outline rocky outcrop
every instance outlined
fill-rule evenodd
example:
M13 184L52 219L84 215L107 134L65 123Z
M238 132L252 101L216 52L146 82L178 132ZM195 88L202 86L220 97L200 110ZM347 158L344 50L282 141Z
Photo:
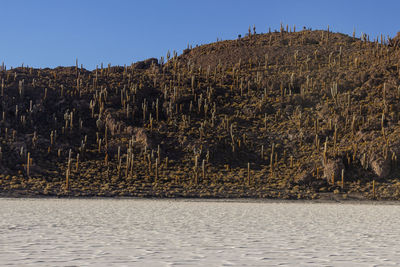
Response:
M134 140L135 142L144 148L145 147L149 148L148 149L153 147L153 143L146 130L142 128L135 128L133 132Z
M370 164L371 169L378 178L381 179L386 177L390 174L391 168L391 163L389 159L377 158L379 159L372 160Z
M337 159L328 159L325 165L324 166L324 172L323 174L326 179L328 182L332 181L332 178L337 179L341 176L341 172L345 169L345 167L342 161L343 160L339 158Z
M143 61L140 61L134 64L134 68L137 69L149 69L153 64L158 65L158 60L155 58L150 58Z
M116 134L124 131L125 127L125 123L121 122L122 121L117 121L111 114L107 114L105 121L105 124L110 131L112 136Z

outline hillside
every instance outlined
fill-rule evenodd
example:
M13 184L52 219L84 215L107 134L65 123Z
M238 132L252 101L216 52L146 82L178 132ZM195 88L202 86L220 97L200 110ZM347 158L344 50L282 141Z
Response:
M400 55L399 38L373 40L356 38L339 33L306 30L292 32L282 31L263 34L250 34L242 38L209 44L185 50L182 55L173 55L161 60L152 59L127 66L102 66L91 72L78 66L38 69L23 67L0 71L1 89L0 122L0 196L127 196L150 197L250 197L292 199L314 199L330 197L366 199L400 199L400 170L397 158L400 154Z

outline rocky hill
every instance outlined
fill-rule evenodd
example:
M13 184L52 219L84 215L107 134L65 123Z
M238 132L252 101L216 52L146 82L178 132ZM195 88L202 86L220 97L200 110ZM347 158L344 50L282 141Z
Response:
M127 66L102 66L91 72L78 66L38 69L23 67L0 71L1 88L0 123L0 196L127 196L150 197L253 197L286 199L345 198L400 199L400 172L398 160L400 153L400 55L399 38L370 40L365 34L361 39L338 33L304 30L297 32L282 30L263 34L250 33L245 37L234 40L222 41L185 50L182 55L167 55L165 60L150 59Z

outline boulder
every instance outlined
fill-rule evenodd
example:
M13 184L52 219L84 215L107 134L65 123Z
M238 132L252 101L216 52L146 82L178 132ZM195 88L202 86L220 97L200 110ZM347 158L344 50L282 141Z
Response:
M143 148L146 147L149 149L150 148L153 146L153 143L147 133L145 129L141 128L135 128L134 131L134 141L138 144L142 146Z
M379 178L379 179L387 177L390 173L391 169L390 159L386 159L386 160L382 158L378 158L378 159L373 160L370 162L370 166L375 175Z
M112 113L109 113L106 115L105 124L113 136L116 134L118 134L125 131L125 126L126 126L124 122L116 120L111 114Z
M300 172L295 178L295 182L298 184L305 185L310 185L315 179L311 174L311 173L307 171L302 171L304 172Z
M340 176L341 178L341 173L342 171L345 167L342 161L342 159L338 158L340 159L328 159L325 165L324 166L324 176L325 178L329 183L332 179L333 176L335 180L339 179Z

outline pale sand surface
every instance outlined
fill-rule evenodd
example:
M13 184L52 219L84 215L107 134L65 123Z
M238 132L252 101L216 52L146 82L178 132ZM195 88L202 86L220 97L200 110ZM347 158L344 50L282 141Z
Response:
M0 266L195 266L380 266L396 266L400 261L400 246L398 240L400 233L400 206L395 202L360 202L332 203L243 200L151 200L129 199L12 199L2 198L0 202Z

